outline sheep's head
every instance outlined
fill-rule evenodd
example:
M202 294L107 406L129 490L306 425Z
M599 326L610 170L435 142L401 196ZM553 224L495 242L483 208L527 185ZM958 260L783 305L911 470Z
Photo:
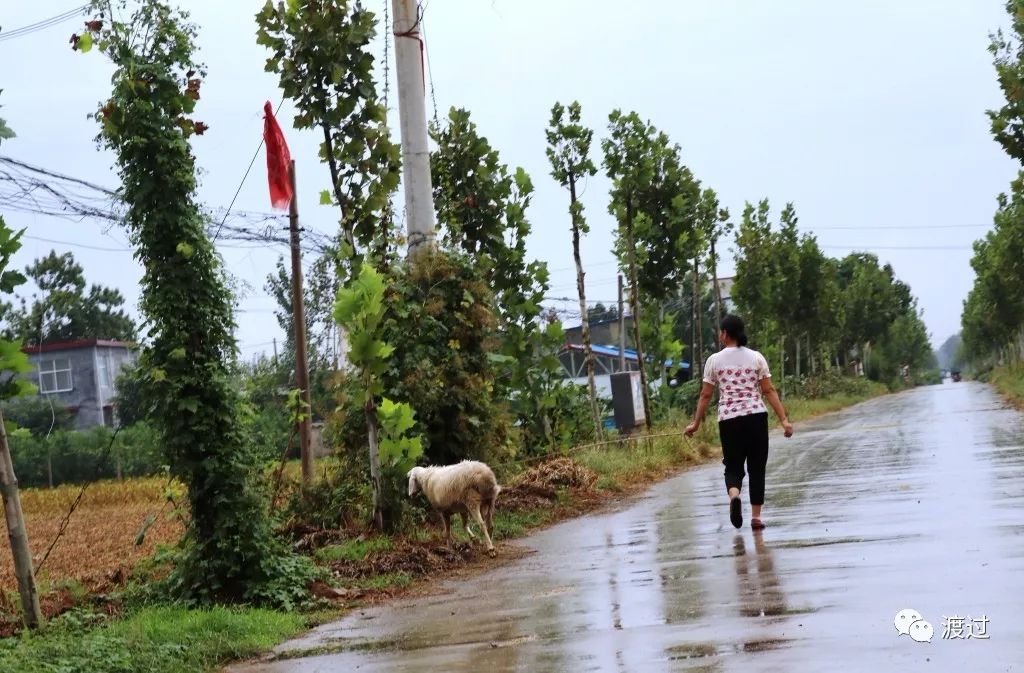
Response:
M418 466L411 469L408 473L408 495L411 497L415 496L420 490L420 486L418 478L424 470L424 468Z

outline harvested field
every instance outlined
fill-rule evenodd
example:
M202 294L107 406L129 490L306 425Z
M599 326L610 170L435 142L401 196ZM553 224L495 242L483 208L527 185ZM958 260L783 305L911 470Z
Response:
M70 519L65 532L54 548L38 576L41 594L46 594L70 581L88 586L108 581L110 577L126 573L140 560L151 555L157 544L176 542L185 528L174 515L165 495L168 486L165 478L131 479L123 482L99 482L89 486L80 504ZM20 493L33 556L37 565L55 537L66 514L79 493L80 486L69 485L50 489L25 489ZM17 591L11 554L6 549L0 556L0 587L4 592ZM149 516L156 516L141 544L136 545L136 538ZM171 489L177 503L183 499L181 488Z

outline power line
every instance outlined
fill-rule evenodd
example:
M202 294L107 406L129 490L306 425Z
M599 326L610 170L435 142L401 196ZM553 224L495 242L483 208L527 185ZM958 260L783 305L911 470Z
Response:
M936 224L930 225L889 225L839 226L830 226L812 227L812 231L831 230L850 230L854 231L871 230L920 230L943 229L978 228L993 226L990 224L950 224L946 225Z
M895 250L912 251L959 251L972 250L973 246L917 246L913 245L907 246L879 246L871 245L867 246L857 245L850 245L846 246L838 245L820 245L819 247L823 249L835 250L870 251L876 250L891 251Z
M24 234L23 238L31 240L54 244L65 245L93 250L109 252L132 252L131 248L117 248L94 246L91 245L32 236Z
M64 12L52 17L8 31L0 33L0 41L5 41L28 35L64 22L84 13L88 9L90 5L87 4Z

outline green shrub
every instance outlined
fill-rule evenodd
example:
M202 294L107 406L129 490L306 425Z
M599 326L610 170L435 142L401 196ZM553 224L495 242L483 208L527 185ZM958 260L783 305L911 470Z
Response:
M285 510L285 518L299 529L306 527L317 529L338 529L356 521L365 522L370 517L367 505L370 501L368 476L364 479L359 479L356 474L343 471L345 478L329 476L319 480L309 486L296 490L292 495Z
M64 431L71 430L73 426L73 419L67 408L58 401L48 400L45 396L35 395L15 398L4 402L2 406L3 416L6 421L15 423L18 427L26 429L35 437L43 437L55 431Z
M122 477L146 476L159 473L165 463L155 431L144 422L119 431L116 441L111 444L113 430L102 426L83 431L57 431L46 437L36 437L27 432L13 432L9 437L14 465L19 482L26 486L46 486L52 478L53 485L65 483L79 483L117 477L119 469Z

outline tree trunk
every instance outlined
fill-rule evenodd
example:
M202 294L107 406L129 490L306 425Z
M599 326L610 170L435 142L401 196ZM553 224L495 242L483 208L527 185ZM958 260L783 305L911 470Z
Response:
M370 458L371 477L373 493L373 520L374 528L379 532L384 531L383 506L382 479L378 447L378 432L375 400L371 396L364 406L365 416L368 432L368 438Z
M660 336L659 338L659 351L657 355L660 366L658 370L660 382L666 387L668 383L668 372L664 365L664 355L661 351ZM665 312L664 303L659 304L658 319L658 327L660 335L661 326L664 322L665 318Z
M785 336L782 336L780 343L780 367L779 390L780 399L785 399Z
M17 484L3 420L0 412L0 494L2 498L8 534L26 627L37 628L43 621L33 571L33 565Z
M581 334L584 347L585 359L587 370L591 409L595 432L595 438L601 440L603 436L601 420L597 398L594 357L591 342L584 281L585 275L582 265L580 251L580 230L578 225L576 208L577 198L575 184L575 176L569 175L573 244L573 252L577 275L577 285L581 315Z
M713 280L715 301L716 319L715 332L718 333L723 317L723 311L721 290L717 273L717 258L715 249L716 243L716 239L712 238L710 244L710 254L711 272Z
M799 335L796 340L795 347L795 371L797 380L799 381L801 372L801 340Z
M633 330L642 388L642 396L647 429L652 429L651 406L648 385L648 378L642 344L640 329L641 312L639 302L636 263L636 253L633 226L633 217L632 202L628 199L626 210L626 219L625 223L627 239L628 262L630 279L630 299L633 321Z

